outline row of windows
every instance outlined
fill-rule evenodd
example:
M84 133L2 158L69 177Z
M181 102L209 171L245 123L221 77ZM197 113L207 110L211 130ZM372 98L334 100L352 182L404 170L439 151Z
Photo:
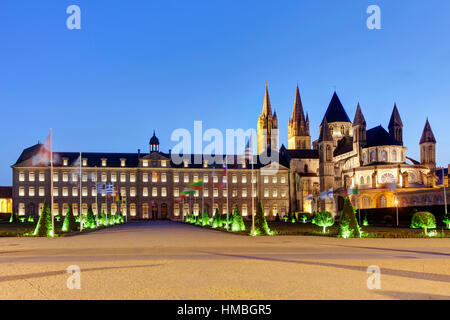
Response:
M88 166L88 159L86 158L82 158L81 163L82 166L84 167ZM103 167L107 167L107 158L101 158L101 166ZM125 168L126 164L126 159L121 157L120 162L120 166ZM69 159L67 158L63 158L62 161L63 166L69 166ZM145 168L149 166L149 160L142 160L142 164ZM167 167L167 160L162 160L161 162L160 160L161 167ZM156 166L156 161L152 161L153 166ZM75 167L79 166L79 164L71 164Z
M79 187L74 187L70 189L67 187L59 188L54 186L53 193L54 197L60 196L60 190L63 197L69 197L69 191L71 191L71 196L75 197L79 196ZM278 197L278 193L282 198L286 198L286 191L282 190L279 194L277 189L272 189L270 193L270 188L264 188L264 197ZM36 194L36 187L28 187L28 196L33 197L37 195L40 197L45 197L45 187L38 187L38 194ZM151 187L151 196L155 197L159 196L163 197L167 197L167 188L165 187L160 188L160 193L158 193L159 188L155 187ZM145 197L149 196L149 187L142 187L142 196ZM136 188L129 188L129 197L136 197ZM87 197L89 191L87 187L82 187L81 192L82 196ZM241 197L245 198L245 197L249 196L246 188L240 189ZM25 197L25 187L19 187L19 197ZM174 188L173 194L175 198L180 196L180 188ZM122 196L127 196L127 188L123 187L119 189ZM219 197L219 188L213 188L213 197ZM238 189L231 189L232 197L238 197ZM209 197L210 195L208 189L203 189L203 197ZM97 190L95 187L91 189L91 196L95 198ZM227 197L227 190L223 188L222 193L223 197ZM194 198L200 196L199 190L195 190ZM253 192L253 196L256 197L258 192L254 188Z
M388 160L388 152L384 150L382 151L381 152L381 157L380 161L386 162L390 161L395 162L401 160L399 161L404 161L404 155L403 150L400 154L400 158L398 160L398 154L396 150L392 151L390 160L389 158ZM374 162L378 161L377 156L377 152L375 151L371 151L370 154L370 162ZM363 163L368 163L368 157L367 153L363 153Z
M167 182L167 173L142 173L142 182ZM69 182L69 177L71 182L78 182L79 173L75 173L63 172L61 175L61 182ZM122 182L127 182L127 173L110 173L110 182L118 182L118 178ZM89 177L91 181L96 182L97 178L96 174L91 172L82 174L82 182L87 182ZM256 175L249 177L246 175L241 175L240 179L241 183L246 183L250 182L257 183L257 179ZM278 176L274 175L274 176L263 176L263 182L267 184L271 181L274 184L278 183ZM105 171L100 174L101 182L108 182L108 175ZM28 172L28 181L34 182L36 177L34 172ZM129 173L129 182L136 182L136 173ZM182 177L184 183L190 183L190 175L185 173ZM19 172L19 182L25 182L25 172ZM39 181L41 182L45 181L45 172L39 172ZM60 178L60 173L53 173L53 181L58 182ZM180 175L176 174L172 177L175 184L180 182ZM231 183L238 183L238 175L234 174L231 177ZM195 174L191 176L193 182L197 182L201 176ZM209 183L209 175L203 175L203 183ZM282 184L286 183L286 178L283 174L279 179ZM216 174L212 178L213 183L218 183L219 178ZM227 184L227 176L222 176L222 182Z
M100 212L104 212L108 214L119 214L126 215L129 207L129 212L130 216L136 216L136 203L130 203L127 208L127 204L120 204L119 206L115 203L110 204L109 206L105 203L101 203L99 206ZM191 207L189 203L182 204L176 203L174 205L174 215L179 216L182 209L184 216L192 212L196 215L200 214L201 208L201 203L193 203ZM275 216L280 213L283 217L286 213L286 207L273 204L272 208L266 205L264 208L264 213L266 216L271 215ZM53 208L53 214L65 216L68 210L69 204L65 202L61 207L58 203L54 203ZM239 208L243 216L247 216L251 210L251 205L244 203ZM31 214L31 212L26 212L25 203L19 203L18 210L19 215ZM71 206L73 214L78 216L79 212L79 203L72 203ZM81 210L82 214L87 214L88 210L88 203L82 203ZM91 204L93 213L97 215L99 212L96 202ZM142 210L144 214L148 214L149 204L142 204ZM227 204L222 204L222 214L227 214L228 210ZM42 212L43 203L39 203L38 208L38 215ZM218 203L215 203L213 211L220 210ZM256 214L256 205L253 209L253 213ZM234 203L229 208L234 208Z

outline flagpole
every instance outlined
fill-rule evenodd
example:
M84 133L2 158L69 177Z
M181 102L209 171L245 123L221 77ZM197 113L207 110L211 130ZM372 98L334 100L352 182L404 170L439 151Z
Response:
M213 218L215 214L214 205L214 175L215 173L214 168L213 166L212 182L212 216Z
M56 236L55 235L54 216L54 201L53 178L54 180L53 173L53 157L52 138L52 128L50 128L50 154L51 176L50 180L51 182L51 208L52 228L52 237Z
M79 172L79 187L80 205L79 209L80 221L80 231L84 230L83 229L82 224L82 154L80 151L80 155Z
M98 199L98 181L97 170L97 166L95 166L95 186L96 194L95 198L96 204L97 218L96 220L97 224L97 228L99 225L99 216Z
M252 145L250 147L251 153L250 155L252 160L252 165L251 169L252 175L252 235L255 235L255 220L254 201L254 165L253 154L253 150ZM252 139L251 144L253 143L252 134L251 136L251 141Z
M227 220L226 229L228 232L229 228L229 187L228 174L227 159L227 155L225 155L226 170L226 174L227 192L227 200L226 198L227 204Z
M444 195L444 199L445 211L446 216L448 212L447 211L447 201L446 188L444 176L444 168L442 168L442 178Z

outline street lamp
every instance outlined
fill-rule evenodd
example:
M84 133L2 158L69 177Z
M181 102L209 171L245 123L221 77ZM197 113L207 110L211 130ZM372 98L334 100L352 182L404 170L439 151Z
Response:
M399 222L398 207L398 201L397 194L395 200L396 211L397 227L399 226Z

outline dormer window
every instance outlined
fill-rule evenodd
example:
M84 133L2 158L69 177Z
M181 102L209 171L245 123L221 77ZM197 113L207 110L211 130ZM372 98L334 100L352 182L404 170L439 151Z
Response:
M167 161L166 160L162 160L161 163L161 167L167 167Z
M87 166L87 158L83 158L82 161L82 166Z
M148 160L143 160L143 167L148 167Z
M189 161L185 159L184 161L183 159L184 166L186 169L189 165Z
M108 166L107 165L107 159L106 158L102 158L101 161L101 165L104 167Z
M68 158L63 158L63 166L68 166Z
M125 167L126 165L126 159L122 158L120 159L121 167Z
M208 167L208 162L209 161L205 160L203 162L203 167L206 168Z

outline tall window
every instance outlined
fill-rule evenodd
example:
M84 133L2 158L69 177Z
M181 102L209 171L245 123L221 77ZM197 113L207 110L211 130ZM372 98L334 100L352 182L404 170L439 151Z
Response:
M394 150L392 154L393 160L393 161L397 161L397 152Z
M386 162L387 160L387 152L386 151L382 151L381 155L382 161Z

